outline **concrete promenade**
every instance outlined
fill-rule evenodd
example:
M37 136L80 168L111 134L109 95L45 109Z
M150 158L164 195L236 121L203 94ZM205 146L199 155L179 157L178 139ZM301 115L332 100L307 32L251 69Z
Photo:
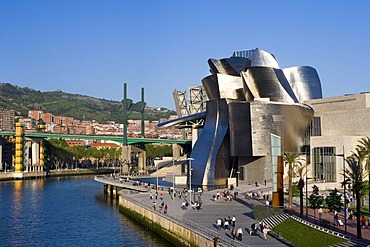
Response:
M172 198L168 191L168 188L164 188L163 191L159 190L157 199L155 199L155 189L149 192L134 194L125 194L124 197L128 197L142 205L146 205L148 208L152 208L153 202L156 202L156 210L160 212L159 206L161 205L162 201L168 205L168 215L180 219L184 219L204 228L213 236L220 236L229 239L232 244L230 246L286 246L269 235L267 241L264 240L260 231L258 231L258 236L251 236L249 233L250 226L257 222L254 218L252 207L254 203L262 204L259 201L250 199L246 199L242 196L238 197L236 200L226 201L222 199L214 201L212 199L216 191L203 192L201 198L203 202L203 205L201 210L192 209L191 205L189 205L187 210L182 209L181 205L183 201L183 196L180 200L178 196ZM234 214L236 218L236 231L239 226L241 226L243 230L243 238L242 243L236 240L232 240L230 230L217 230L216 223L217 218L220 217L224 218L228 216L232 217ZM254 190L263 190L268 188L263 187L243 186L235 190L240 192L238 193ZM163 196L163 200L160 199L160 192ZM150 192L153 196L152 200L150 197Z
M148 208L152 208L153 202L156 202L156 210L159 214L162 201L168 205L168 216L180 219L184 219L208 230L211 235L228 239L232 246L286 246L282 243L268 235L267 241L264 240L260 231L258 231L258 236L252 236L249 234L250 226L257 222L254 218L252 207L255 205L259 205L263 204L259 200L251 199L245 199L243 194L247 191L261 191L265 193L271 192L271 187L261 185L258 187L251 185L242 185L234 190L239 192L239 196L234 200L230 201L226 201L222 199L214 201L212 199L217 191L223 191L223 189L205 192L202 193L201 198L203 205L201 210L192 209L191 205L185 210L180 207L184 199L177 196L173 198L169 192L167 187L159 190L157 199L155 199L155 190L136 194L125 194L124 196L143 205ZM218 230L216 226L216 221L218 217L224 218L228 216L232 217L234 214L236 217L236 230L240 225L243 230L243 238L242 243L236 240L232 240L230 230ZM356 222L353 220L347 220L347 236L354 240L361 242L365 246L370 245L370 226L362 230L362 239L356 239ZM333 214L324 210L323 219L333 222ZM309 214L308 221L317 224L317 220L313 216L313 210L308 210ZM344 234L344 227L339 227L331 226L330 229ZM299 215L299 207L295 206L289 213ZM160 198L160 193L162 193L163 199ZM177 193L181 189L176 189ZM150 195L154 196L151 199Z

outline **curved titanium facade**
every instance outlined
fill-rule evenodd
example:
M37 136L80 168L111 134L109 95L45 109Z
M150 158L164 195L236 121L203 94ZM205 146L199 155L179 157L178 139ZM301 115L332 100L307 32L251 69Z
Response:
M207 113L206 122L197 142L195 144L190 157L194 158L192 165L193 170L192 175L193 184L200 186L224 185L224 178L229 175L231 167L229 166L231 157L230 154L230 149L228 143L228 130L229 124L227 104L225 100L211 100L207 102Z
M313 110L309 106L302 104L303 100L322 98L321 84L316 70L308 66L280 69L274 56L268 52L258 49L234 52L233 57L221 59L209 59L208 63L212 74L203 79L202 83L208 97L204 128L194 146L190 156L194 159L192 180L194 185L207 186L226 185L228 177L236 177L236 171L243 167L245 175L253 183L257 181L260 183L272 178L271 159L271 133L281 137L283 146L283 152L298 152L302 146L304 134L313 116Z
M307 66L302 66L300 67L295 67L287 68L283 69L284 74L291 86L291 87L297 96L300 102L304 102L305 100L322 98L322 93L321 84L318 73L314 68Z
M281 70L272 68L264 67L254 67L249 69L245 72L241 72L241 76L245 82L255 98L268 98L272 101L292 103L297 103L298 101L296 97L287 80L283 74Z
M226 99L243 100L245 97L243 91L243 79L239 76L234 76L222 74L215 74L217 75L212 75L205 78L202 81L203 86L210 100L222 99Z

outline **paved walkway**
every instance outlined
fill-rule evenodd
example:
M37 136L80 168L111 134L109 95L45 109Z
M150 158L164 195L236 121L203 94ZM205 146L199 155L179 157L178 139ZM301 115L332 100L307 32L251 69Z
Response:
M254 219L254 215L252 209L253 203L261 203L256 200L245 199L244 197L240 197L236 200L228 201L221 199L215 201L211 200L216 192L214 191L206 192L202 193L201 198L204 203L201 210L192 209L190 205L187 210L180 209L184 198L179 199L178 196L173 199L166 189L158 192L163 194L163 200L168 206L168 215L173 216L180 219L183 218L203 227L207 228L209 232L231 239L231 235L230 230L217 230L216 223L217 218L220 217L224 218L228 216L232 217L234 214L236 218L236 231L239 226L241 226L243 230L243 237L242 244L236 240L232 241L232 246L246 246L244 245L260 247L261 246L286 246L269 235L267 241L264 240L260 231L258 231L258 236L253 236L249 235L249 230L251 225L258 222ZM149 193L141 193L128 195L131 198L151 208L154 200L156 203L157 211L159 211L159 207L162 202L161 197L151 199ZM251 186L249 189L245 188L238 188L235 190L242 192L253 189L256 190L256 188ZM155 195L155 190L152 190L152 195ZM265 189L261 187L257 189Z
M187 210L181 209L181 205L184 199L176 197L172 199L172 194L168 194L168 189L164 187L164 191L160 190L158 192L163 194L163 202L168 205L168 215L181 219L185 219L202 226L206 228L211 232L231 239L230 230L217 230L216 221L218 217L236 216L236 230L240 225L243 230L243 239L242 244L238 241L234 239L235 246L285 246L284 244L269 236L267 241L263 240L262 233L258 230L258 236L253 236L249 235L249 230L251 225L258 222L254 218L252 207L257 204L261 204L259 200L245 199L241 194L247 191L261 191L266 193L271 191L271 186L262 186L257 187L253 185L242 185L234 190L239 192L240 196L236 200L230 201L220 200L212 201L213 195L218 191L213 191L203 192L201 198L203 202L202 210L193 210L190 205ZM155 200L155 189L150 192L126 195L144 205L151 207L154 201L156 202L158 212L159 207L162 202L159 195ZM352 220L347 220L347 235L353 239L370 246L370 227L362 230L362 235L363 239L357 240L356 237L356 222ZM324 210L323 218L333 223L333 214ZM308 221L315 223L317 222L313 215L313 210L309 209L309 214ZM344 234L344 227L339 227L331 226L330 229ZM299 216L299 207L295 207L288 212ZM153 199L149 198L152 193ZM304 215L303 219L307 219ZM223 191L221 188L219 191Z

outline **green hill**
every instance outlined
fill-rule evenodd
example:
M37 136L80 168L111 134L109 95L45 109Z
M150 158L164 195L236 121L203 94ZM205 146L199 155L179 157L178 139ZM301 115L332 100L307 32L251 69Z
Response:
M108 121L114 121L121 124L123 117L123 106L122 102L95 98L83 95L66 93L61 91L47 92L42 92L31 89L27 87L23 88L6 83L0 83L0 107L14 110L16 114L25 117L27 116L29 110L39 110L45 112L49 112L54 115L67 116L82 120L95 120L100 123L105 123ZM145 111L145 119L153 121L162 118L167 118L176 112L162 108L159 110L146 106ZM129 115L129 119L141 119L141 113L133 112Z

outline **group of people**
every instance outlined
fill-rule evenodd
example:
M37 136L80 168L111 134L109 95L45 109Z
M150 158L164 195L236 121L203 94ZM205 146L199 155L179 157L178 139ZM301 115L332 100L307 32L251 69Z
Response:
M265 224L262 220L259 224L260 228L260 230L263 234L264 241L265 240L267 240L267 235L270 230L270 226L267 224Z
M195 202L192 204L192 208L195 210L201 210L202 208L203 202L201 201L197 201L199 202Z
M165 214L167 214L168 210L168 205L164 203L164 202L163 200L159 207L159 212ZM156 211L157 207L156 203L157 202L153 201L152 206L153 210Z
M245 198L248 199L252 199L254 198L265 201L269 201L271 199L269 194L267 194L261 190L257 191L259 192L253 192L249 191L245 192Z
M219 231L222 227L225 230L230 230L230 226L231 227L235 228L236 220L236 218L234 214L233 217L228 216L224 218L220 217L218 218L216 222L217 228Z
M213 196L212 201L214 201L218 200L223 199L227 201L232 201L233 199L233 198L237 197L238 193L239 192L234 192L234 196L230 190L226 190L222 192L218 191Z
M239 226L239 228L237 230L233 227L231 231L231 235L233 239L237 238L238 241L242 241L242 237L243 233L241 226Z
M235 228L236 222L236 218L234 214L233 217L228 216L224 218L220 217L218 218L216 222L217 228L219 231L222 227L225 230L230 230L231 228L231 236L234 240L235 238L239 241L243 241L242 240L243 231L240 225L238 229Z

